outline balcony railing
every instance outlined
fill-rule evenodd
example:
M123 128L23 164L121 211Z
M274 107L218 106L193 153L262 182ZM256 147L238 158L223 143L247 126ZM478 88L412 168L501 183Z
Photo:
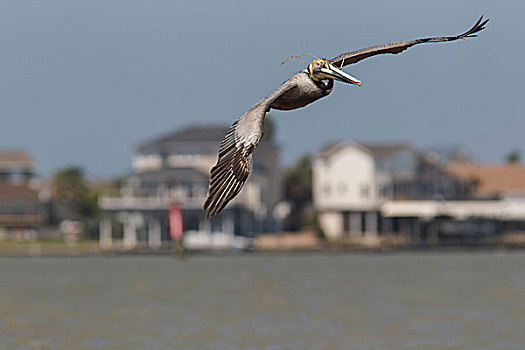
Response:
M184 208L191 209L201 208L206 198L203 196L194 197L174 196L169 195L159 196L138 196L135 195L131 196L116 197L102 196L99 200L100 207L104 210L163 210L168 208L171 203L175 201Z

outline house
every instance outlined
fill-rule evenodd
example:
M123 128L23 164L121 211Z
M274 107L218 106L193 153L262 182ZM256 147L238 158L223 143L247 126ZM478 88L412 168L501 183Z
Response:
M279 163L279 148L268 132L255 151L252 172L242 192L217 216L205 221L202 207L207 195L210 168L216 163L219 145L229 127L221 126L190 126L144 142L137 147L133 162L133 172L125 177L122 182L121 195L117 197L101 197L99 203L106 218L101 222L101 245L106 246L110 245L113 237L122 231L124 245L130 249L138 243L147 243L154 248L160 246L161 242L169 240L168 225L168 208L172 202L177 202L183 211L184 229L188 234L189 241L194 241L191 236L200 236L199 240L217 241L218 237L252 236L259 232L272 232L279 229L281 223L273 214L275 206L281 198L281 187Z
M25 151L19 150L0 150L0 235L21 235L29 232L33 232L39 226L39 210L38 191L33 188L34 170L34 161Z
M324 147L315 157L313 168L313 186L314 204L318 212L320 226L327 238L336 239L347 237L356 241L379 242L380 236L396 237L413 244L478 243L483 242L493 244L511 237L514 241L525 242L525 167L519 164L491 165L452 162L446 165L430 154L424 154L405 143L375 144L343 142Z
M318 213L320 225L327 238L338 238L343 236L376 238L379 232L398 232L413 224L405 219L388 217L382 214L381 207L388 201L429 200L462 200L468 198L472 190L473 184L452 174L406 143L373 143L339 142L324 148L316 155L313 165L313 195L315 207Z

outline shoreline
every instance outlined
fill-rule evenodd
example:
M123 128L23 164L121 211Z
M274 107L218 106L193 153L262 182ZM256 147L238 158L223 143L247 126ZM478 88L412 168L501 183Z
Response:
M281 255L328 254L375 254L380 255L404 253L444 253L499 252L525 251L525 245L521 244L461 244L427 245L379 246L362 246L327 243L323 242L318 247L302 248L268 249L249 249L245 250L235 249L187 249L185 256L212 255L220 256L239 255L268 255L277 256ZM58 257L121 256L176 256L171 246L154 250L147 248L137 248L129 250L119 249L101 249L97 241L85 241L74 244L70 244L55 242L0 242L0 258L19 257Z

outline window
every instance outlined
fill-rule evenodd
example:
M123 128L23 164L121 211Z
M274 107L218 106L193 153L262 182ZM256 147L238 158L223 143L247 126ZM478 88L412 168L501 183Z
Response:
M323 191L326 196L330 195L331 188L329 183L326 183L323 187Z
M362 184L360 188L360 194L362 198L369 198L370 193L369 186L368 184Z
M343 232L345 233L349 233L350 231L350 214L348 211L344 211L343 213L342 211L343 228Z

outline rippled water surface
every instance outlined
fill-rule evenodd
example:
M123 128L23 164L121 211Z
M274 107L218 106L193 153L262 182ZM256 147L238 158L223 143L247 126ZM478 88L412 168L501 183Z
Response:
M503 253L347 254L333 254L193 256L183 261L166 256L139 256L64 258L0 258L0 349L525 349L525 252Z

